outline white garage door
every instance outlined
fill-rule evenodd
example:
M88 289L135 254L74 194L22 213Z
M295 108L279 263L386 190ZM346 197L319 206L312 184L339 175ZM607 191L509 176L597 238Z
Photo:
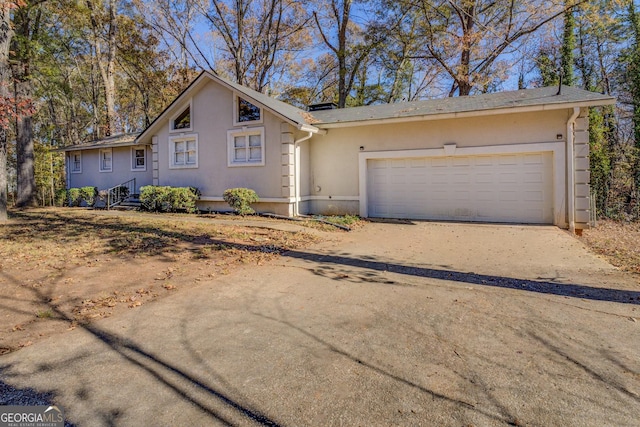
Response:
M384 159L369 159L367 164L368 216L373 217L496 222L537 223L553 223L553 182L552 153L543 153L473 156Z

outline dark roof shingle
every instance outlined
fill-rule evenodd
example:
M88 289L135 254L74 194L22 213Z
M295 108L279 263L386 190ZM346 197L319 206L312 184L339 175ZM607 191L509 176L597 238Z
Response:
M382 120L464 113L507 109L521 107L535 107L546 106L550 109L566 108L572 105L588 106L605 105L615 103L615 98L609 96L572 87L563 86L560 95L557 87L548 87L457 97L430 100L377 105L318 111L312 113L317 120L316 126L328 125L342 123L365 122L373 120Z

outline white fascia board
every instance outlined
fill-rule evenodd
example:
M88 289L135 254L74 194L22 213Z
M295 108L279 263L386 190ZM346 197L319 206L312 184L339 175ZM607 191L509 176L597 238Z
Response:
M585 101L569 103L555 104L545 104L532 106L499 108L499 109L478 110L461 112L422 115L403 117L397 117L378 119L364 120L334 123L319 123L317 127L324 129L350 127L384 124L400 123L422 121L444 120L450 119L476 117L509 114L558 110L567 109L571 109L575 107L592 107L608 105L612 105L616 103L616 99L610 99L598 101Z

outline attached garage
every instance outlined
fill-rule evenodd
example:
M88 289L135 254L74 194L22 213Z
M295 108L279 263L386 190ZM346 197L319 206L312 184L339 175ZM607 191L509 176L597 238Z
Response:
M260 200L256 210L294 216L300 214L340 215L357 214L363 217L542 224L552 224L572 230L587 228L591 220L588 115L591 107L615 104L613 97L572 87L552 87L336 109L329 104L316 105L305 111L204 71L134 142L152 146L153 158L150 167L155 182L175 186L196 186L204 193L199 202L201 208L228 208L222 197L226 188L247 187L259 192ZM261 134L262 162L230 165L227 161L234 144L229 137L236 132ZM195 138L200 167L173 168L168 161L174 138ZM185 110L188 105L192 120L190 130L172 126L173 119ZM256 113L249 121L238 121L242 102L252 105Z
M497 222L552 224L554 217L553 166L553 152L537 152L494 155L415 157L368 159L367 164L367 174L368 212L370 217Z

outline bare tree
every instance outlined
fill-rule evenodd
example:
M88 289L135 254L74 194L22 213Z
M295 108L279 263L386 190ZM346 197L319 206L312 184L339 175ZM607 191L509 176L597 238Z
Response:
M366 76L362 69L366 64L373 51L382 44L389 32L389 27L381 22L372 19L367 22L357 23L353 21L353 0L332 0L328 3L323 1L318 2L318 8L313 15L318 32L324 44L336 58L338 75L337 79L338 87L338 108L346 107L348 97L353 89L358 75Z
M469 95L474 88L482 88L490 84L497 60L514 48L515 44L586 0L570 2L559 1L543 2L530 2L513 0L420 0L411 3L422 12L423 29L422 40L423 51L422 58L429 61L435 61L451 80L449 95Z
M116 103L115 70L117 34L117 4L116 0L106 0L104 3L99 0L86 0L86 4L89 11L92 36L90 41L95 55L95 60L103 81L106 109L106 121L104 134L108 136L117 131L116 116L116 111L115 107Z
M233 2L220 0L211 0L208 6L201 9L203 15L214 31L221 39L226 59L233 71L232 78L237 82L262 92L272 83L271 75L281 76L285 74L296 53L309 45L309 34L307 28L308 18L303 3L296 0L237 0Z

